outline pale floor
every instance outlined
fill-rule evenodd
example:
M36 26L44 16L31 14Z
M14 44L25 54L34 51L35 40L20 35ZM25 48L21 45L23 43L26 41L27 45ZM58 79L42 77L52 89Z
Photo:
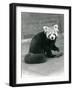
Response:
M39 64L26 64L24 61L25 54L28 53L29 46L30 44L30 40L28 41L27 39L25 43L25 40L23 43L22 41L21 47L22 45L21 50L21 54L22 52L21 56L22 64L21 62L22 66L21 64L22 68L21 67L22 71L21 69L22 73L22 77L26 76L25 75L38 77L45 76L60 75L64 75L64 55L56 58L49 58L48 57L47 62ZM60 48L61 52L63 52L64 46L64 39L63 35L60 35L57 41L57 43L56 43L59 48ZM56 53L57 55L57 52L53 52Z

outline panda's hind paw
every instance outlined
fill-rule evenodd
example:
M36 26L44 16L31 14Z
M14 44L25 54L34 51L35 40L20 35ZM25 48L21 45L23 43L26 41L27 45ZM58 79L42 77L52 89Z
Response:
M56 57L56 55L47 55L48 58L52 58Z

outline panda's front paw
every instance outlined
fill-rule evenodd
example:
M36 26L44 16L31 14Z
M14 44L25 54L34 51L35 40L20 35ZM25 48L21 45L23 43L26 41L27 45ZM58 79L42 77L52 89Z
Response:
M58 48L56 48L56 51L59 52L61 50Z
M49 55L46 55L46 57L51 58L53 58L57 56L52 54L51 55L47 54Z

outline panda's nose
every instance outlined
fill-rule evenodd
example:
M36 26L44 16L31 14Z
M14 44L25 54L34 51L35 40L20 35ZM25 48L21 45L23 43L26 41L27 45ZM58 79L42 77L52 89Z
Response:
M53 40L53 37L50 38Z

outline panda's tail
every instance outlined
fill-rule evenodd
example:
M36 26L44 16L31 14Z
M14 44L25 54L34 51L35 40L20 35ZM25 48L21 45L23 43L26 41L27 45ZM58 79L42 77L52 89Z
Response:
M35 64L42 63L46 62L46 58L45 55L41 54L34 54L30 53L26 55L25 54L24 62L28 64Z

